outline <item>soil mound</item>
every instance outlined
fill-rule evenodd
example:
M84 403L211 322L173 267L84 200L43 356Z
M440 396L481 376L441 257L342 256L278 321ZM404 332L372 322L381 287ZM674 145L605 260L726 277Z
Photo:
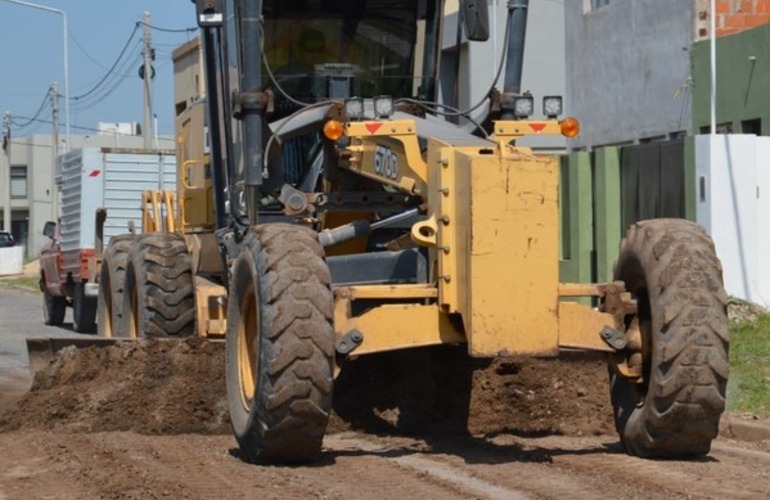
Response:
M593 355L565 355L553 360L507 358L490 361L469 358L463 346L411 350L363 357L347 362L335 384L334 410L328 432L356 429L368 432L405 433L469 433L476 435L507 431L529 435L556 433L570 435L613 433L604 357ZM132 431L145 434L230 433L225 395L224 344L198 340L166 341L150 339L101 348L63 349L46 369L36 374L32 389L14 404L0 410L0 431L27 428L81 431Z

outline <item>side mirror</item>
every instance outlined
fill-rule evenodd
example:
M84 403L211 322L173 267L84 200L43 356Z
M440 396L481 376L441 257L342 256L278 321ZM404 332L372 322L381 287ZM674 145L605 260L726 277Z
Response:
M56 223L52 221L49 221L45 223L43 230L43 235L48 237L52 239L55 238L56 234Z
M197 23L199 27L220 27L223 23L223 17L222 0L194 0L196 4Z
M469 41L487 41L490 35L489 16L487 0L464 0L460 3L463 10L464 26L466 36Z

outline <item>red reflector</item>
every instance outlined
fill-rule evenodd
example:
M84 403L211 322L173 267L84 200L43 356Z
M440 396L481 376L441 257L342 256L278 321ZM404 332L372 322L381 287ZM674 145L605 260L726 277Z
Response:
M383 123L374 122L372 123L367 123L364 127L370 132L368 133L373 134L376 132L381 128L382 124Z
M101 171L99 170L92 170L89 175L89 177L96 177L100 175Z
M529 123L530 128L534 131L539 133L545 129L546 125L545 123Z

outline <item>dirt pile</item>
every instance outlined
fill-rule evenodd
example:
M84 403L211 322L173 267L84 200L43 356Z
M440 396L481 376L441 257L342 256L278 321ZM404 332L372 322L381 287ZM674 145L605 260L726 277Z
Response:
M446 347L380 354L348 361L335 384L334 410L328 432L356 429L371 432L404 433L456 433L489 434L506 431L530 435L553 433L572 435L612 433L605 361L600 356L568 355L556 360L519 359L475 360L468 357L464 347ZM230 433L225 396L224 345L197 340L171 341L147 340L103 348L67 349L61 352L45 371L37 373L31 391L12 405L0 410L0 431L27 428L85 431L133 431L146 434Z

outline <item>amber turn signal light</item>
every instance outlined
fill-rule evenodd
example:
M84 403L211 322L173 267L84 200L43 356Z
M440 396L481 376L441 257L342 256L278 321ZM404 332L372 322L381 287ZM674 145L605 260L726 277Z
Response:
M330 140L335 141L339 140L343 135L343 124L336 120L329 120L324 124L323 131L325 137Z
M580 131L580 125L577 119L572 117L568 117L560 122L560 127L562 135L568 138L572 138L577 136Z

